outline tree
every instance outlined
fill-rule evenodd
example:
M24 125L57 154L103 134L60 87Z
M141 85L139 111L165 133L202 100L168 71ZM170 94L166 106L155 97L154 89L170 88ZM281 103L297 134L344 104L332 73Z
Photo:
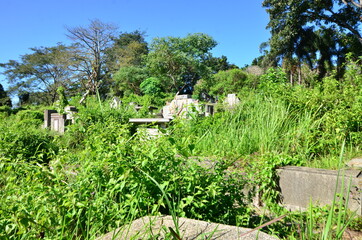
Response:
M272 32L278 31L278 26L282 26L278 23L280 20L284 20L281 24L290 23L289 19L301 20L301 22L297 22L294 24L301 24L306 26L307 22L313 26L334 26L339 28L343 32L350 32L360 43L362 46L362 32L360 28L362 11L361 3L358 3L354 0L329 0L325 1L303 0L280 1L276 0L265 0L262 5L267 8L271 20L268 25L268 28L271 28ZM290 29L292 34L299 29Z
M151 77L146 79L140 84L140 88L143 94L154 96L160 96L163 90L162 89L161 81L158 78L154 77Z
M212 69L212 73L216 73L220 71L226 71L226 70L238 68L236 65L232 64L229 63L227 57L223 55L220 57L212 57L212 56L206 59L205 64Z
M195 93L200 96L202 95L206 96L206 99L212 97L210 96L217 97L215 96L225 95L229 93L235 93L240 91L243 87L247 86L248 82L248 75L243 70L239 69L232 69L224 71L220 71L212 76L211 78L207 79L201 79L195 86Z
M0 86L0 106L7 106L12 107L12 103L10 97L8 97L7 93L4 89L1 83Z
M140 85L143 81L149 77L147 70L144 68L133 66L129 66L127 67L123 67L118 70L114 75L113 78L114 82L112 87L113 93L113 94L117 96L124 95L128 95L132 93L140 95L141 94Z
M321 78L326 74L325 65L330 66L341 65L344 61L343 57L346 52L354 52L357 56L361 54L362 50L362 46L361 29L360 31L362 9L354 4L351 0L347 1L339 0L318 1L310 0L292 0L288 1L270 0L265 0L263 4L270 16L270 20L267 28L271 30L272 36L268 43L270 49L263 60L265 65L273 65L282 61L293 62L295 57L299 60L298 66L303 62L307 64L312 68L318 66ZM338 59L334 63L333 59Z
M95 94L98 88L102 87L102 81L107 74L106 65L106 55L107 49L111 47L117 28L113 25L104 23L98 20L92 20L88 27L81 27L67 28L68 33L67 36L74 41L74 57L75 61L72 69L77 72L83 88L87 92L85 92L80 102L84 101L88 94Z
M113 39L114 42L112 47L107 51L108 59L107 64L109 69L112 73L118 70L122 67L135 66L140 67L143 65L143 61L145 57L148 53L148 45L145 39L145 33L137 30L130 33L123 33L119 35L119 37Z
M31 95L37 95L37 103L53 104L57 95L56 89L60 86L67 88L72 84L72 74L69 69L70 61L70 48L58 43L58 45L54 47L47 47L31 48L32 53L21 56L21 61L10 60L9 62L0 64L5 70L3 73L7 78L10 85L10 92L17 92L19 96L24 93L27 93L27 99L29 100Z
M146 60L146 65L151 73L163 81L164 89L169 92L186 92L192 90L194 84L201 78L208 78L211 73L211 69L207 66L206 62L211 56L210 50L216 46L216 41L211 37L202 33L195 34L190 34L184 38L174 37L154 38L150 46L150 51Z

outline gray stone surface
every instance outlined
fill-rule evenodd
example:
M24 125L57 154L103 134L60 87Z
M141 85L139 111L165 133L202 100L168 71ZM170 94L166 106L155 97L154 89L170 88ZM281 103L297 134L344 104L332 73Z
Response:
M66 115L64 114L55 113L51 113L51 130L56 131L60 133L64 133L65 129L66 119Z
M165 103L167 104L162 109L162 113L164 118L169 118L171 119L175 117L187 118L188 113L201 113L201 107L198 100L193 99L192 100L191 95L176 95L174 99L169 103Z
M122 101L117 97L113 97L111 102L110 105L111 108L120 108L121 104L122 106Z
M362 157L356 157L358 158L354 158L350 160L347 164L348 167L352 168L356 168L361 169L362 167Z
M210 239L229 240L236 240L240 239L247 240L252 240L256 239L261 240L274 240L279 239L259 231L254 231L248 234L251 229L213 223L203 221L184 218L178 218L178 222L180 231L180 236L182 240L203 239L208 239L207 237L211 236ZM148 216L135 220L131 224L108 233L96 239L99 240L113 240L144 239L165 239L166 234L170 232L169 228L175 229L174 223L171 216L157 217L151 217ZM241 236L246 233L248 233L246 236ZM167 239L173 239L172 237Z
M316 169L314 168L289 166L278 169L279 178L279 185L282 197L282 204L286 207L292 210L302 209L303 210L307 208L312 200L313 205L329 205L333 203L338 176L338 171L334 170ZM349 196L349 202L348 206L351 211L356 211L358 215L361 215L361 194L362 184L361 171L357 170L342 170L339 176L337 193L342 192L342 182L344 182L343 191L343 197L346 198ZM348 187L349 183L351 183L350 189Z
M53 113L57 113L57 111L55 110L45 110L44 113L44 128L52 129L51 128L51 114Z
M75 119L75 113L78 112L75 106L68 106L63 110L65 110L65 114L61 114L59 113L55 110L45 110L44 113L44 128L47 128L51 130L56 131L60 133L64 133L66 124L74 123Z
M224 101L224 104L226 104L228 108L233 108L240 103L240 99L235 95L237 94L228 94Z

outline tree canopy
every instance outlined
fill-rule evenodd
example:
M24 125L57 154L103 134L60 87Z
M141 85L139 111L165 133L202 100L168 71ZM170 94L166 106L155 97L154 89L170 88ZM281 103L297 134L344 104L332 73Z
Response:
M63 86L69 89L73 80L69 67L72 63L69 48L61 44L54 47L47 47L31 48L32 53L23 55L20 61L11 60L7 63L0 64L5 70L3 73L7 78L11 86L10 91L22 95L27 92L33 92L37 94L43 103L52 104L56 99L57 93L56 91L59 86Z
M12 105L11 99L10 98L7 94L7 93L4 89L1 83L0 85L0 106L7 106L11 107Z
M155 38L150 45L150 51L147 57L146 63L151 73L163 80L164 88L170 92L172 88L176 92L180 91L181 92L190 90L199 78L205 78L211 74L211 69L207 66L206 62L211 56L210 50L216 46L217 44L215 40L207 34L199 33L195 34L190 34L184 38L176 37Z
M78 77L81 81L82 86L86 91L83 96L83 100L88 94L94 94L101 85L102 81L106 75L106 62L107 58L106 55L107 49L111 47L117 29L114 25L105 23L97 19L91 21L88 27L80 27L67 28L68 32L67 36L74 42L75 51L73 51L75 61L73 65L74 71L78 71Z
M294 57L297 58L299 63L304 62L311 67L317 67L322 78L326 72L325 66L341 66L345 61L345 54L352 51L357 56L361 55L362 51L362 40L361 23L362 9L358 3L352 0L331 0L325 1L303 0L290 0L286 1L272 0L264 0L263 5L271 18L266 28L270 29L272 36L266 45L270 47L263 62L270 66L279 64L283 61L291 62Z
M108 56L108 62L109 68L111 72L117 71L119 68L127 66L143 66L143 61L145 57L148 53L148 45L145 39L145 33L137 30L129 33L128 32L122 33L117 37L113 39L113 44L111 48L109 48L107 52Z

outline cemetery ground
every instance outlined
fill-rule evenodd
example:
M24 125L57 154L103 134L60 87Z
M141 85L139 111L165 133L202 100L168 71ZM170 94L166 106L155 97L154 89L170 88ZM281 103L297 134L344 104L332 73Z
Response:
M282 201L279 187L277 169L287 165L324 168L332 170L343 169L351 158L361 156L361 131L352 124L360 123L359 102L352 99L348 112L329 98L296 88L283 97L276 97L269 93L246 92L239 94L240 102L232 109L217 105L214 116L202 117L192 111L187 119L175 118L166 129L159 128L161 134L156 137L145 137L128 119L149 117L147 105L137 111L125 101L118 108L111 108L109 102L90 97L85 106L77 105L77 98L70 103L79 109L73 124L67 126L64 135L44 128L44 111L50 107L30 107L20 109L1 108L0 128L0 239L95 239L141 217L168 215L254 229L271 221L273 222L259 230L281 239L346 239L362 230L362 218L349 209L347 204L349 194L343 196L343 192L335 191L334 198L329 206L311 206L305 211L289 211L280 205ZM170 229L165 229L165 238L177 239ZM308 96L308 106L302 101ZM320 102L329 107L320 108ZM177 225L173 230L178 234Z

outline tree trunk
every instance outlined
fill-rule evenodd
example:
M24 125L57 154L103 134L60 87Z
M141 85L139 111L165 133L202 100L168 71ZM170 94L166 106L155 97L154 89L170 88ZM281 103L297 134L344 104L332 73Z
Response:
M301 85L302 83L301 67L302 66L299 66L298 69L298 84Z

